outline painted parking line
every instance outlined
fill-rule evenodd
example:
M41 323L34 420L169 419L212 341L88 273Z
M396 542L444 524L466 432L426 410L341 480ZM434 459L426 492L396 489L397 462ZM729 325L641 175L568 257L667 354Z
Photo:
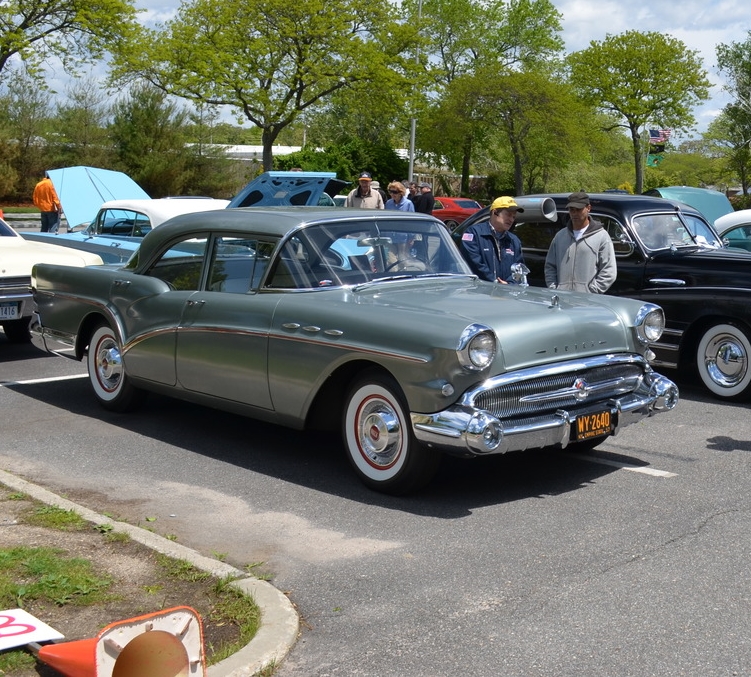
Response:
M597 456L591 456L582 454L568 453L564 453L568 457L577 459L583 461L597 463L656 477L668 478L677 476L677 473L660 470L646 466L638 466L604 458Z
M77 374L79 375L74 375L55 377L14 381L0 381L0 387L6 386L25 385L36 384L85 378L87 378L89 374Z

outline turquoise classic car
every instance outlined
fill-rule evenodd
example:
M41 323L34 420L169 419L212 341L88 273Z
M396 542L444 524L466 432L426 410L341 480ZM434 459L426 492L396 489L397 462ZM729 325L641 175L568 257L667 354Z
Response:
M651 344L661 337L665 319L659 306L629 299L535 289L523 284L524 270L516 271L520 284L503 285L480 281L471 273L441 222L429 215L389 211L283 207L232 209L179 216L149 232L125 267L105 266L76 269L43 264L34 267L32 285L38 312L31 331L35 346L86 362L93 394L105 408L124 411L140 405L149 390L300 429L339 429L352 467L366 486L393 494L412 492L430 480L444 452L467 458L550 446L591 448L630 424L675 407L678 398L677 386L651 369Z

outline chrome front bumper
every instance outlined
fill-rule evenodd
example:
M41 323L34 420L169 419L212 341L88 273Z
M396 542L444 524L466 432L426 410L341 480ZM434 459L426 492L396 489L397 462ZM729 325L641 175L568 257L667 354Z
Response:
M674 409L679 397L677 386L671 380L648 370L637 388L633 392L572 409L560 409L537 416L529 416L519 420L501 420L490 413L481 409L463 404L457 404L443 411L432 414L411 414L413 429L418 440L427 446L441 449L450 453L465 456L496 454L559 445L566 447L571 440L572 428L578 417L608 410L613 422L612 436L625 427L655 414Z

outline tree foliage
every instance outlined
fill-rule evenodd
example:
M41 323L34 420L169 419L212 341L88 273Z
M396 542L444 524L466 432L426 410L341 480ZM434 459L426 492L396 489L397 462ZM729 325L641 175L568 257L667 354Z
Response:
M360 0L342 0L334 4L323 0L300 0L291 3L286 0L192 0L181 5L177 17L162 27L146 31L125 50L119 50L114 77L120 79L143 78L165 91L195 101L232 106L238 114L258 126L262 132L264 169L272 169L272 147L281 130L293 123L306 110L343 88L366 82L377 90L401 81L400 74L406 67L400 56L414 41L415 30L395 20L399 16L388 3L371 4Z
M109 131L115 147L119 168L128 173L151 197L160 197L182 193L188 180L188 153L185 143L186 111L173 102L166 100L161 91L146 84L135 87L118 101L113 108L113 117Z
M64 65L69 67L79 60L90 60L98 58L107 50L117 45L136 28L136 11L131 0L3 0L0 4L0 79L13 56L18 57L24 62L27 72L36 78L38 84L43 81L40 69L43 63L53 56L60 58Z
M72 84L67 91L67 101L58 103L55 118L55 126L59 131L54 140L55 151L55 166L69 166L82 165L109 168L114 158L107 130L110 108L108 98L93 78L85 78Z
M404 5L411 23L419 27L422 38L421 53L426 69L423 85L432 103L428 103L418 126L417 145L428 156L449 158L452 165L462 172L462 192L467 193L472 156L487 129L470 99L486 87L492 88L509 73L534 69L552 61L564 49L561 37L561 15L549 0L490 0L481 4L470 0L425 0L421 7L412 0Z
M607 37L602 42L592 41L587 49L569 55L570 80L584 99L614 117L616 124L628 130L633 146L636 192L642 192L644 143L641 134L650 125L677 130L691 127L695 121L692 111L695 106L708 98L710 84L698 53L687 48L683 42L668 35L655 32L629 31L620 35Z
M733 105L751 117L751 31L749 31L747 39L741 43L720 44L716 47L717 61L717 66L720 73L726 76L725 90L729 92L733 99ZM747 130L746 143L751 142L751 130Z
M34 185L50 167L51 158L48 153L44 139L52 134L51 117L51 95L47 91L34 87L34 81L20 70L12 73L8 80L3 106L6 129L14 149L10 156L14 158L13 165L15 177L16 199L22 199L31 195Z

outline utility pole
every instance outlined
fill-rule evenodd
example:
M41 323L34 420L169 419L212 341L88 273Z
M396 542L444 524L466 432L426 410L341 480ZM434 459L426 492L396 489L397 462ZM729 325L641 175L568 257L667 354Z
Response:
M416 125L416 118L412 117L411 121L410 132L409 161L409 180L411 183L414 179L414 167L415 147ZM421 21L422 0L419 0L418 5L418 29ZM415 63L419 65L419 46L416 49Z

